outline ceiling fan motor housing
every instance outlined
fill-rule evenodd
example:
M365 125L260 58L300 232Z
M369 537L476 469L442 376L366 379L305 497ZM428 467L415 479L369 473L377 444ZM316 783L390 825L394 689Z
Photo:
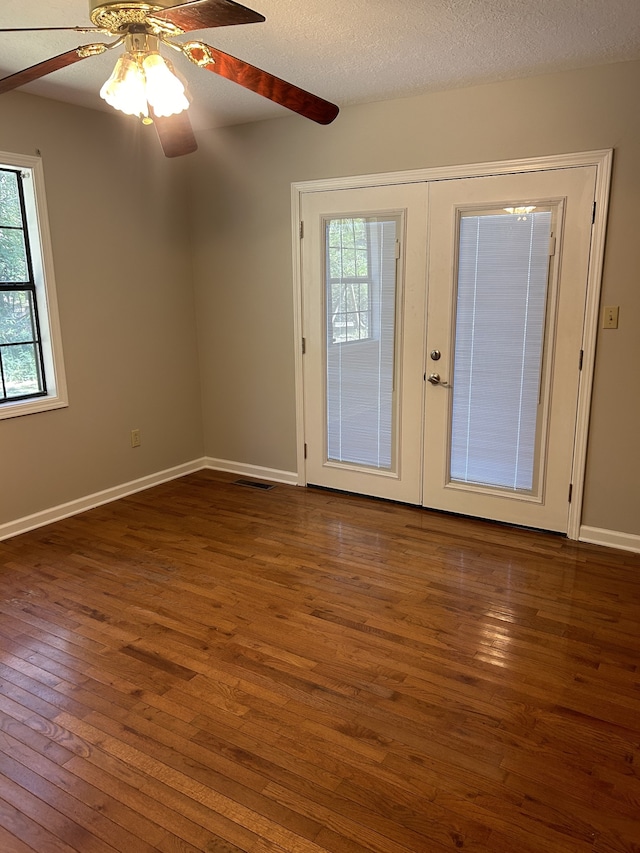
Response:
M172 6L173 4L164 0L152 3L138 2L116 2L106 3L102 0L89 0L90 18L94 25L105 29L115 34L122 33L128 30L131 25L145 25L147 21L147 16Z

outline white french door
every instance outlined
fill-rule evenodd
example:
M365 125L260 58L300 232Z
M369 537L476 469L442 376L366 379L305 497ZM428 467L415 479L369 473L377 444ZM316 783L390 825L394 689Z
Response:
M563 532L567 530L580 369L580 362L596 174L595 166L530 173L435 182L430 186L427 351L424 418L423 505L440 509Z
M426 256L426 185L417 184L305 194L302 212L305 228L302 253L304 354L304 405L307 483L419 504L421 484L422 403Z
M566 532L572 468L596 170L594 165L531 172L302 193L300 211L305 226L301 252L304 412L305 482L469 515Z

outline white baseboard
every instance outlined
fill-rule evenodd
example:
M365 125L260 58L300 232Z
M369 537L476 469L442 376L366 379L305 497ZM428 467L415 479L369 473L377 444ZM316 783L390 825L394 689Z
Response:
M297 473L209 457L204 457L84 497L10 522L0 525L0 541L77 514L200 470L207 469L248 476L263 480L293 485L298 485L298 477ZM582 525L579 532L579 541L640 553L640 535L630 534Z
M579 535L579 541L640 553L640 535L631 534L581 525Z
M250 476L264 480L297 485L297 473L289 472L209 457L203 457L187 463L74 500L4 524L0 524L0 541L4 540L91 509L200 470L209 469Z
M0 525L0 541L83 512L130 495L162 483L170 481L202 469L207 466L202 458L119 485L52 508Z
M298 481L298 476L296 472L292 472L258 466L226 460L218 459L210 457L206 457L203 461L203 467L215 470L253 477L259 479L293 485L297 485Z

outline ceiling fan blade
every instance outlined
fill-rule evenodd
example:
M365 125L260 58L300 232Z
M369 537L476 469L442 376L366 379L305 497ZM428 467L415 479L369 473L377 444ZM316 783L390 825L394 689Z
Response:
M83 59L87 58L91 54L82 55L79 48L77 48L44 61L15 73L0 80L0 94L10 91L40 78L50 73L68 66Z
M186 111L179 114L161 118L153 113L153 119L160 142L166 157L171 158L186 155L197 150L197 144L188 114Z
M198 43L189 43L184 52L199 66L226 78L307 118L324 125L331 123L338 116L339 109L336 105L279 78L244 61L204 44L200 48ZM207 62L207 53L213 58L213 62Z
M71 27L34 27L12 28L0 28L0 32L4 33L11 32L32 32L65 31L70 31L84 33L94 32L107 33L108 31L103 28L90 26L75 26Z
M196 0L196 2L188 2L149 14L150 18L166 21L180 28L185 32L216 27L261 22L266 21L264 16L231 0Z

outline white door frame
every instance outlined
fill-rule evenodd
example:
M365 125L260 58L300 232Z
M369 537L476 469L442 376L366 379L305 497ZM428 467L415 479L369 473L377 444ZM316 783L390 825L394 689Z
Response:
M583 354L575 432L572 481L572 499L569 509L567 537L578 540L582 513L589 419L592 395L606 229L613 155L613 149L601 150L536 158L424 169L295 183L291 187L292 209L293 285L294 315L297 461L298 485L306 485L303 392L303 367L302 282L301 267L302 238L300 211L303 194L333 190L486 176L586 166L596 166L596 203L592 233L582 346Z

